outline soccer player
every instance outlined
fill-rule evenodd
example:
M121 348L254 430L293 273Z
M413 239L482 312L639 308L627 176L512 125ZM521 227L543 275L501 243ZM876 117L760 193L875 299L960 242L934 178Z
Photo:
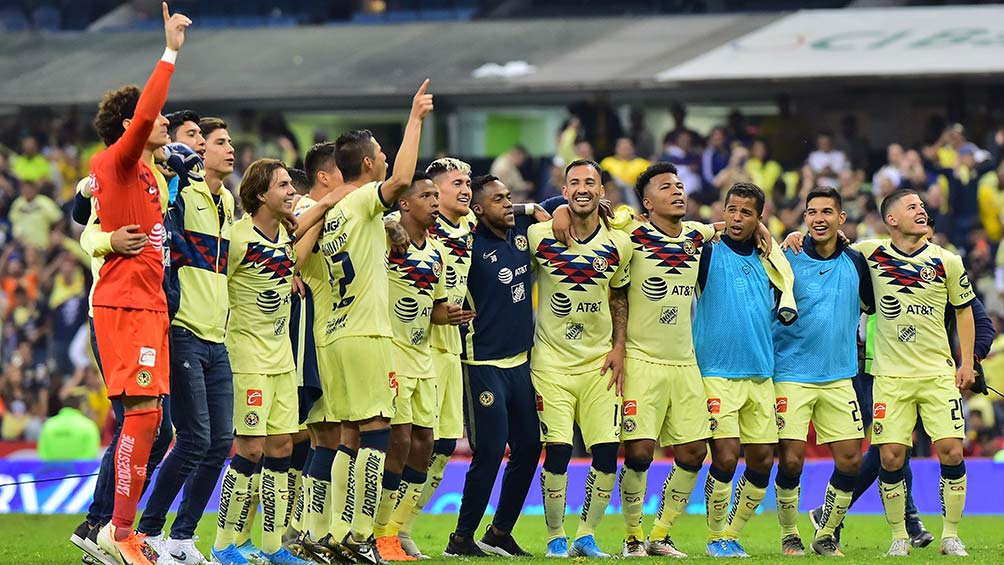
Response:
M284 164L274 159L262 159L251 163L244 175L238 192L246 215L232 226L232 254L228 262L229 330L226 340L232 359L234 390L235 454L223 479L217 534L213 549L213 556L222 564L241 564L250 562L237 550L234 540L249 512L252 475L261 460L260 498L262 502L262 532L260 557L269 563L295 565L307 564L281 546L281 537L286 529L286 509L290 501L287 476L292 448L292 434L297 431L296 378L291 344L287 336L291 292L294 285L295 255L291 238L281 223L291 211L294 190Z
M178 440L167 458L154 486L137 529L157 551L185 564L209 563L195 545L194 534L233 444L233 387L229 356L224 341L228 315L226 271L234 212L234 200L230 191L224 189L220 180L233 169L218 157L232 151L224 122L216 118L206 118L203 122L223 125L212 130L215 139L224 139L224 145L214 143L208 153L200 125L200 117L190 109L169 114L169 132L175 140L206 156L213 184L190 177L175 199L166 221L171 249L169 308L173 313L171 325L171 388L174 398L171 407ZM169 538L165 538L162 531L171 504L186 483L185 492Z
M115 452L115 499L112 520L97 533L98 546L121 563L147 565L158 558L132 529L148 462L161 417L160 397L168 393L168 310L163 285L165 254L165 235L160 187L149 165L154 151L168 143L167 120L159 113L166 99L175 60L191 20L180 14L170 15L166 2L162 6L167 48L141 94L132 86L105 95L94 123L107 148L91 158L92 187L97 215L102 230L110 233L126 225L138 225L138 231L147 235L147 242L138 255L109 254L104 263L93 293L94 330L109 397L121 399L124 409L122 430Z
M511 535L532 482L541 450L540 431L528 354L533 344L532 278L527 234L529 210L545 222L548 216L536 207L521 207L518 219L509 189L497 177L486 175L475 178L471 183L472 207L480 226L474 233L471 247L466 306L477 314L464 335L462 356L467 411L465 417L473 457L466 477L456 530L450 537L444 556L484 556L485 552L506 557L529 557ZM488 486L494 484L508 443L510 450L495 514L481 541L475 542L474 535L485 513L491 490Z
M942 504L943 526L941 552L947 555L964 556L968 553L957 535L966 497L966 477L963 456L964 419L960 391L970 387L974 381L974 352L975 328L971 304L975 296L960 257L926 240L928 215L919 194L910 189L899 189L890 194L881 204L881 213L891 236L891 241L876 240L860 242L854 245L867 259L878 305L875 344L872 443L880 446L882 465L880 473L880 492L893 536L888 555L907 556L911 546L904 522L905 490L903 470L907 448L912 445L912 435L918 412L926 430L933 440L941 466L940 488ZM944 322L946 304L955 309L961 354L958 365L953 359Z
M738 539L745 524L753 515L765 495L769 481L777 435L774 415L772 313L776 310L781 323L792 323L798 315L790 296L776 308L773 287L791 290L770 272L791 271L775 243L769 256L761 258L754 243L754 235L762 215L765 198L762 190L752 183L737 183L728 190L725 202L725 230L719 243L705 246L699 261L698 288L700 292L694 319L693 336L697 361L704 381L712 438L710 442L712 461L705 487L709 536L706 552L713 557L747 557ZM745 449L746 469L735 490L734 507L729 511L732 481L740 453L740 444Z
M819 443L829 445L836 467L830 477L812 548L817 554L841 556L834 537L850 505L856 477L861 465L861 447L863 435L862 407L858 403L851 379L858 373L857 332L862 304L866 312L872 311L874 300L865 258L838 237L838 231L846 218L839 192L829 187L816 187L806 197L804 220L809 229L801 255L790 250L785 253L795 275L794 294L801 314L794 324L786 325L774 321L774 385L779 457L775 486L784 555L804 555L805 549L797 528L800 482L809 423L814 425Z
M410 188L399 197L400 225L409 235L409 245L405 251L392 250L388 258L387 270L390 283L389 302L394 339L393 360L398 393L395 402L395 414L392 420L391 438L383 473L382 494L374 522L374 533L381 558L390 561L411 561L417 559L404 552L394 529L388 523L397 505L406 517L421 493L416 491L425 484L433 446L438 407L438 377L435 372L429 342L432 323L467 323L473 314L448 301L445 276L446 248L427 233L438 219L438 190L428 174L416 173ZM400 493L403 478L405 486Z
M346 400L336 406L334 418L342 423L342 440L332 464L332 489L335 502L348 488L350 468L356 491L350 529L339 542L361 562L381 563L373 537L373 521L380 498L381 477L394 409L395 384L391 359L392 333L388 308L388 279L385 267L387 246L382 215L410 185L415 171L422 121L433 109L432 95L427 93L427 80L416 93L392 175L384 181L387 171L386 156L370 132L363 130L343 134L336 142L335 162L347 182L354 190L326 213L318 246L325 259L334 295L332 311L325 314L324 334L317 336L319 366L324 377L336 380L340 398ZM338 540L329 535L319 541L337 555L341 553ZM357 442L358 450L349 444Z
M414 522L442 480L444 469L456 446L456 442L463 437L463 381L460 360L461 345L459 329L454 325L432 325L429 341L432 352L433 371L437 378L438 410L432 459L424 484L409 483L405 493L390 519L391 533L396 530L401 546L408 555L419 558L422 554L410 535ZM449 301L458 311L462 307L467 291L467 282L471 259L470 247L476 219L470 210L471 188L470 165L457 159L446 157L432 162L426 170L439 192L439 215L429 233L446 247L445 283Z
M711 435L707 414L705 392L694 351L691 326L691 310L700 257L705 243L715 236L715 227L683 220L687 207L686 191L672 163L656 163L640 174L635 189L648 218L633 220L622 229L629 235L634 250L630 262L630 275L633 283L628 290L628 300L631 310L627 332L622 430L625 458L620 477L620 494L627 533L622 552L625 557L656 556L687 557L674 546L669 534L672 524L685 510L707 452L706 441ZM659 509L650 539L646 539L641 525L648 469L652 462L657 442L663 446L672 444L675 458L673 468L663 485Z
M608 557L597 545L593 534L609 502L616 477L616 461L620 435L620 403L624 374L625 335L627 323L627 291L631 245L625 233L608 229L598 216L599 202L603 194L599 164L588 160L575 160L566 167L563 194L569 204L573 240L568 247L556 241L550 221L529 227L528 234L532 260L538 279L539 297L534 349L531 358L531 376L537 396L537 407L546 454L541 479L548 536L547 556ZM571 457L573 425L577 421L593 458L586 484L586 498L574 543L569 551L564 522L567 467Z

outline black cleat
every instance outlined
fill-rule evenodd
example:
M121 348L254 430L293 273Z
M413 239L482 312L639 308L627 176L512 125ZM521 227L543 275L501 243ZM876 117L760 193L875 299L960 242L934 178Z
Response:
M811 523L816 531L817 532L823 527L822 518L823 510L821 506L813 509L809 514ZM837 526L832 536L833 541L838 548L842 547L840 540L841 532L844 525L842 521L841 524Z
M451 533L448 544L442 555L446 557L489 557L472 538L466 538L461 541L455 533Z
M91 525L85 522L78 526L70 538L71 542L83 551L82 561L89 564L106 565L118 565L118 563L114 558L103 551L97 544L97 535L102 525Z
M386 565L387 563L380 555L377 549L374 537L371 535L365 540L361 542L355 540L350 531L345 537L340 544L346 551L350 553L355 563L375 565Z
M308 551L314 555L318 563L351 565L356 563L355 557L339 542L333 539L329 533L316 542L310 540L309 535L304 537L302 541L302 546Z
M289 543L287 549L294 555L304 560L327 564L329 563L322 547L316 542L312 541L306 531L302 531L295 540ZM339 560L335 562L341 563Z
M924 548L931 544L934 539L933 535L929 532L916 514L910 514L906 516L906 526L907 532L910 538L910 542L913 547Z
M496 534L493 528L489 526L480 541L476 542L476 546L486 554L492 554L504 557L532 557L532 554L522 549L514 539L510 533L500 534Z

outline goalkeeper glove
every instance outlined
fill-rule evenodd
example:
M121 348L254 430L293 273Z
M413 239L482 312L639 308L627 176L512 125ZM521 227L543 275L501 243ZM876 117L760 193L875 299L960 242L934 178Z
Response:
M974 358L974 374L975 378L974 383L970 386L970 390L975 393L987 395L989 394L987 383L981 363L980 358Z

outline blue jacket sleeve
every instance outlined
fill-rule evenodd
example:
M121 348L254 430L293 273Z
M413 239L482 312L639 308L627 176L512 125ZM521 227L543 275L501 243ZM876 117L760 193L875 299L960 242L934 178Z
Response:
M71 213L72 219L77 223L83 226L86 226L90 218L91 210L91 203L90 199L77 192L74 197L73 205Z
M976 332L974 347L974 354L980 359L984 359L989 355L991 347L996 335L996 329L984 306L980 300L976 299L971 304L973 311Z

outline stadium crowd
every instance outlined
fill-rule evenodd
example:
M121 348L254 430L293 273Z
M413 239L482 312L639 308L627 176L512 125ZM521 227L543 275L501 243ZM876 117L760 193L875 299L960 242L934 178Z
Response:
M690 196L688 218L711 222L722 220L722 195L734 182L751 181L764 188L769 200L764 215L771 233L780 240L789 231L804 230L802 214L806 193L816 185L833 185L843 196L848 217L843 233L852 240L884 234L878 203L895 188L911 187L925 194L934 224L934 241L962 254L968 272L999 331L1004 325L1004 166L990 167L1004 147L1004 127L984 127L974 136L962 125L931 118L926 138L889 144L884 153L859 132L854 116L842 118L838 134L786 116L785 111L754 124L735 110L725 123L702 133L687 127L685 106L672 103L673 128L662 136L662 144L646 127L643 113L634 109L623 124L616 113L589 111L572 104L569 118L557 134L557 149L554 156L532 156L519 145L490 161L490 172L507 182L517 200L542 200L560 193L563 167L574 158L600 159L607 196L613 203L639 207L633 188L637 176L654 161L674 162ZM76 181L87 176L89 157L101 147L79 111L62 114L25 114L0 126L0 311L2 318L0 393L0 439L36 441L46 418L56 414L68 399L110 434L109 405L88 350L87 295L90 287L89 258L77 241L80 227L69 219ZM231 127L236 153L235 173L225 183L235 191L244 169L257 157L274 156L301 167L304 152L280 114L260 114L241 112ZM992 456L1004 448L1004 399L978 396L969 398L967 455ZM1004 335L998 334L991 356L983 363L990 385L1004 390ZM931 452L921 441L916 448L923 455Z

